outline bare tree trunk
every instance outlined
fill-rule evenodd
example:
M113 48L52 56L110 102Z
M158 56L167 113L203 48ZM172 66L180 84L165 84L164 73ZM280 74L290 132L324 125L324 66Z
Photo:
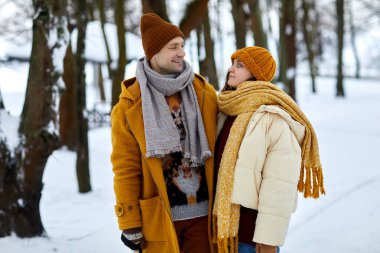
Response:
M105 25L106 21L105 10L104 0L97 0L98 10L99 8L99 14L102 32L105 44L107 56L107 66L109 78L110 78L112 81L114 72L111 66L112 62L112 58L111 55L108 41L107 36L105 30Z
M208 82L212 84L217 91L219 88L218 81L218 77L216 69L214 53L214 43L212 38L211 35L210 20L209 19L208 12L207 10L204 22L204 34L206 57L205 59L206 63Z
M3 101L1 90L0 91L0 110L4 110L5 108Z
M87 118L84 114L86 110L86 94L85 71L85 61L84 57L85 47L85 41L87 24L86 5L85 1L78 1L76 4L78 39L77 37L77 47L75 59L76 63L77 99L78 140L77 147L77 159L76 168L78 184L80 193L83 193L91 191L89 164L88 134L88 122Z
M357 49L356 44L356 28L355 28L353 15L352 8L352 2L353 2L352 0L350 1L349 12L349 23L351 36L350 37L351 45L353 50L355 61L355 68L356 66L355 72L355 76L356 78L360 78L360 60Z
M280 12L281 12L279 22L280 20L279 43L279 52L278 50L279 58L279 81L283 83L285 92L289 92L286 82L287 82L286 76L286 72L287 66L286 67L287 58L285 40L285 20L282 13L282 8L284 7L281 7ZM284 4L282 0L281 5L283 5Z
M64 67L63 78L65 85L66 89L62 95L60 102L60 115L59 113L60 126L59 133L60 131L61 143L62 145L67 146L68 149L73 151L76 150L78 130L77 127L78 127L76 114L77 98L76 72L74 55L72 51L71 43L69 43L64 60Z
M245 48L246 44L246 39L245 37L247 32L246 25L246 19L245 14L243 8L243 6L245 2L244 0L231 0L232 11L233 21L234 19L235 36L235 40L237 49Z
M95 14L94 2L93 0L89 1L88 0L86 1L87 5L87 16L89 20L89 21L93 21L95 20L95 16L94 12Z
M216 13L217 11L217 41L218 41L220 46L219 53L220 56L223 56L224 50L224 37L222 31L223 30L222 25L223 25L221 20L222 20L221 14L220 10L221 8L220 4L222 0L217 0ZM220 60L218 65L219 69L220 70L224 70L224 61L222 60Z
M21 190L22 188L22 182L20 179L19 175L22 175L20 163L21 159L21 148L19 147L14 150L10 150L5 140L0 139L0 157L1 155L0 164L0 237L10 236L13 231L14 233L14 221L16 217L16 213L18 210L18 205L17 200L22 194ZM2 113L6 113L3 109Z
M170 21L167 14L166 0L141 0L142 5L142 9L144 14L149 13L154 13L156 14L165 20L170 22Z
M316 43L315 48L316 58L321 58L323 54L323 41L321 27L320 12L317 6L315 1L311 1L312 9L316 11L316 15L315 24L313 27L313 41ZM316 75L318 75L319 71L319 67L318 64L315 64L316 71Z
M186 39L190 36L190 32L194 29L195 29L200 25L201 25L208 9L208 0L194 0L188 4L186 8L184 16L181 21L179 27L183 33Z
M94 64L95 73L94 78L95 82L95 86L97 83L98 87L96 88L98 88L100 96L101 101L104 102L106 101L106 99L104 85L104 80L102 72L102 64L98 63Z
M270 12L270 9L274 8L272 0L267 0L266 3L265 7L263 8L263 12L266 13L266 18L268 26L268 32L269 34L273 34L272 21L271 15L267 14ZM277 53L278 53L279 57L281 56L281 51L280 40L275 40ZM280 70L281 72L281 69Z
M280 44L281 48L280 55L280 78L281 82L285 85L285 91L296 101L295 81L296 67L296 56L295 37L296 33L295 18L295 0L282 0L281 14L280 23Z
M344 97L345 95L343 84L343 47L344 25L344 0L336 0L337 20L337 40L338 44L337 51L338 62L337 67L337 79L336 92L336 96L340 96Z
M250 17L251 21L251 28L253 33L255 44L256 46L260 46L268 49L267 37L265 32L264 29L262 21L262 13L259 0L248 0L248 1L250 8L251 13Z
M200 57L202 56L202 49L204 49L204 46L202 42L204 41L203 38L204 33L203 32L203 28L201 24L196 30L197 40L197 54L198 58L199 68L200 75L205 76L207 73L207 71L204 65L205 65L206 62L205 62L204 58Z
M0 158L1 156L0 163L0 238L5 237L10 235L12 231L11 220L10 214L12 213L10 209L12 201L8 201L9 197L15 194L4 193L5 191L11 189L6 183L6 175L10 172L14 171L15 172L18 168L9 168L9 161L10 155L6 155L9 154L9 150L6 145L5 140L0 139ZM0 109L0 113L5 113L4 108ZM8 180L8 182L14 182L14 180ZM13 188L14 190L18 188Z
M116 0L115 7L115 21L117 28L118 40L119 50L118 65L116 69L112 68L111 64L113 60L111 56L107 38L105 31L105 13L104 0L97 0L100 16L102 30L103 36L105 42L107 54L107 65L109 76L112 81L112 91L111 106L113 107L118 101L119 96L121 91L121 83L124 78L125 72L125 67L127 63L126 48L125 34L126 30L124 22L124 17L125 13L124 8L124 1L120 0ZM147 4L148 2L144 3ZM165 12L166 14L166 7Z
M312 34L313 30L311 27L315 26L314 25L310 19L309 16L310 4L308 0L302 0L303 15L302 22L302 27L303 35L307 51L308 58L309 68L312 84L312 92L316 94L316 88L315 79L316 73L315 60L315 54L313 44Z
M115 22L117 27L117 31L119 51L118 64L113 77L112 92L112 108L118 102L121 91L121 82L123 81L125 73L125 67L127 63L127 57L125 35L126 31L124 21L124 0L116 0L115 13Z
M51 153L60 146L57 130L57 118L58 104L61 76L55 64L58 58L53 62L53 54L58 50L66 50L67 32L67 20L64 15L66 3L59 0L52 2L45 0L37 0L33 2L35 13L33 20L33 36L27 87L24 105L19 128L19 132L22 137L20 143L15 150L9 150L4 143L0 144L1 153L7 157L4 162L1 158L0 168L3 179L0 194L0 236L7 236L11 230L19 237L29 237L45 235L39 208L41 193L43 187L42 178L47 160ZM52 37L56 38L55 44L48 40Z

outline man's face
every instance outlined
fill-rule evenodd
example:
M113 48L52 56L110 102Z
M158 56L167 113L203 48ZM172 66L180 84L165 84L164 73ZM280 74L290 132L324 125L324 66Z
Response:
M161 74L167 74L178 73L182 71L183 67L185 54L184 47L184 41L182 37L176 37L170 41L156 54L151 58L150 62L152 69Z

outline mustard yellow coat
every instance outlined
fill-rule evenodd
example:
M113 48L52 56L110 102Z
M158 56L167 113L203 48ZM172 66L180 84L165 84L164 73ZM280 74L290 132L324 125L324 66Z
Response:
M143 252L152 253L156 252L163 253L180 253L175 230L171 217L170 206L164 178L161 158L146 158L146 145L143 120L141 95L139 85L135 78L133 78L122 82L122 90L118 104L113 108L111 116L112 120L112 150L111 159L114 175L114 189L116 197L115 211L118 218L119 228L124 229L142 227L144 236L147 241L147 247ZM193 83L200 109L210 149L213 155L216 138L216 124L217 104L216 91L201 76L196 75ZM209 196L209 217L211 217L213 192L213 181L214 175L213 166L214 162L213 157L204 162ZM210 237L210 225L209 227L209 239Z

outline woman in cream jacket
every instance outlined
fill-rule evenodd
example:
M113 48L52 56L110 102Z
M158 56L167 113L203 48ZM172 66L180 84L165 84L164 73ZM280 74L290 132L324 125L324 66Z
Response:
M217 178L216 193L213 212L213 237L218 246L218 252L261 253L276 253L284 243L291 215L295 211L297 204L297 189L307 197L319 197L320 193L324 194L322 170L319 158L318 146L313 127L294 101L284 92L269 82L273 77L276 67L276 63L271 55L266 49L259 47L247 47L237 51L231 56L232 64L228 71L226 85L218 97L219 108L221 112L218 121L218 135L215 151L215 174Z

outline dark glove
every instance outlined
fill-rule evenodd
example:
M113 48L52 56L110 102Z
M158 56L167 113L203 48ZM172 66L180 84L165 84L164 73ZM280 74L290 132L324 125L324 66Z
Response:
M142 234L142 229L140 228L132 228L130 229L125 229L121 235L121 239L124 244L129 248L132 250L139 250L140 253L142 249L146 248L146 243L145 239Z

